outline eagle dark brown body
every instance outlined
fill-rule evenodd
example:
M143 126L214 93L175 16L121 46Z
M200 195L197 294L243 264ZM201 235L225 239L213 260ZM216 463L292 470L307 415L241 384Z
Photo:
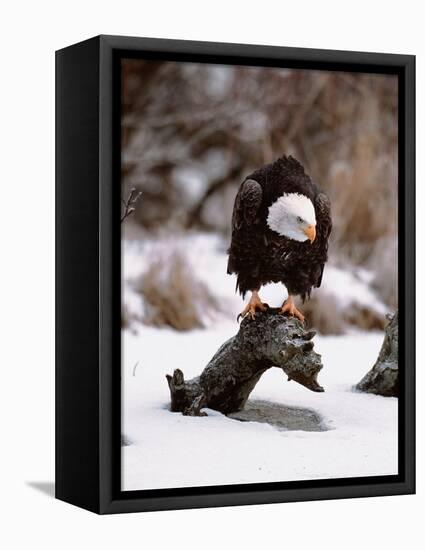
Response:
M247 177L241 185L235 199L232 221L232 235L228 263L228 273L237 273L237 288L244 298L247 291L253 291L270 282L282 282L286 287L290 295L300 295L304 301L309 296L313 287L320 287L324 268L327 259L328 241L332 226L330 210L330 202L327 196L318 189L299 162L291 157L283 156L270 165L264 166ZM280 235L268 227L267 220L269 207L281 196L290 193L303 194L313 202L316 218L316 237L314 241L299 242Z

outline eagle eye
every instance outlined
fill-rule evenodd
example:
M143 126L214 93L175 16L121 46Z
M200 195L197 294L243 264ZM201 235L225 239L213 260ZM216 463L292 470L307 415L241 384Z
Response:
M299 223L303 223L305 221L299 216L297 216L297 220Z

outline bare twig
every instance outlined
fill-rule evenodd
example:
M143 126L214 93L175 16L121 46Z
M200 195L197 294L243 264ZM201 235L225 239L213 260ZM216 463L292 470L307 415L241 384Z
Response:
M122 200L124 207L124 213L121 218L121 223L129 216L135 211L135 206L137 202L142 194L142 192L138 191L134 188L132 188L128 197L126 201L122 199Z

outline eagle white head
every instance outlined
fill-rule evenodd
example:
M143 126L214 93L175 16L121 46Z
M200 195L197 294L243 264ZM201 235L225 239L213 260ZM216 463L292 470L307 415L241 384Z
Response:
M307 196L296 193L289 193L281 196L269 207L267 221L268 227L280 235L301 242L308 240L312 243L316 236L316 221L315 210L312 202Z

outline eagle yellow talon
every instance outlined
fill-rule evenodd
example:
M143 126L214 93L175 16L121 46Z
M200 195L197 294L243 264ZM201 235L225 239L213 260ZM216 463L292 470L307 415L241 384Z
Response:
M244 318L248 316L251 320L255 320L255 316L257 311L261 311L263 312L267 310L267 305L262 302L259 296L257 291L253 291L251 298L247 305L242 312L237 317L238 322L241 317Z
M288 296L288 298L283 304L279 312L279 313L283 314L287 314L286 313L290 316L297 317L303 324L305 319L304 315L296 308L293 298L291 297L293 296Z

